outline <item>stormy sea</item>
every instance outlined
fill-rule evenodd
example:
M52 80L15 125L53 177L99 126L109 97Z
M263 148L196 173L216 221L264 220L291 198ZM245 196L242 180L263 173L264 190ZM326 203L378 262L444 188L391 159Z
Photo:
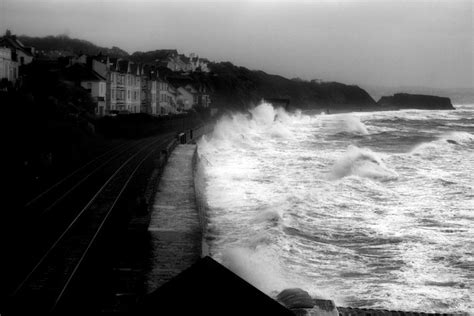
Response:
M206 136L198 142L197 190L205 206L207 228L204 239L208 254L271 297L286 288L300 287L316 297L331 299L341 306L429 312L473 312L474 264L474 105L455 106L457 110L445 111L411 110L339 114L329 115L307 112L288 113L264 102L248 112L223 117L217 124L212 134Z

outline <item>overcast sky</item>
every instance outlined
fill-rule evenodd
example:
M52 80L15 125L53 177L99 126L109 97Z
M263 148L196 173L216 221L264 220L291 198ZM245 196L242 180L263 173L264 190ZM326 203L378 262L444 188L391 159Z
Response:
M446 87L473 87L474 51L473 0L419 1L382 0L304 1L219 1L61 0L0 0L0 32L8 28L14 33L35 36L65 34L90 41L101 46L118 46L129 52L168 48L175 48L184 53L195 52L214 61L230 61L239 65L289 77L316 78L360 85Z

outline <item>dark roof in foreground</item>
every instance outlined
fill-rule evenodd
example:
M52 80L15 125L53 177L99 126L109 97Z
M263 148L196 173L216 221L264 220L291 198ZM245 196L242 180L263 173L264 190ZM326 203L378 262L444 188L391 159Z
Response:
M275 315L314 315L310 309L298 308L288 309L250 284L211 258L206 256L159 288L154 292L142 298L139 309L137 314L144 315ZM468 314L431 313L343 307L337 307L339 316L437 316L464 315ZM333 301L323 300L316 300L320 308L326 304L334 305Z
M294 315L291 311L251 285L210 257L200 258L200 260L149 295L144 298L140 307L139 314L152 314L157 315L161 314L178 315Z

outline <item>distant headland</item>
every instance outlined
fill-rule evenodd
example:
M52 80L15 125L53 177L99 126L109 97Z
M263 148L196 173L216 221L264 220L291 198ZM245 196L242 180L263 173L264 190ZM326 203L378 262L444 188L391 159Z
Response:
M413 94L401 93L397 93L392 96L385 96L381 98L378 102L379 106L384 107L395 107L399 109L427 109L434 110L432 109L443 110L450 110L454 109L450 99L446 97L431 96L427 95Z

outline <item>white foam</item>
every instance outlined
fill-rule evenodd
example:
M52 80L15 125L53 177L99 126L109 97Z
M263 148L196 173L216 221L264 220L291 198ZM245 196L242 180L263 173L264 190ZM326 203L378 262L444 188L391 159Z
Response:
M295 287L294 283L285 278L285 274L282 268L279 257L269 246L264 245L260 245L253 249L244 247L235 247L224 250L222 254L222 264L248 282L263 292L269 295L274 295L286 288Z
M449 140L454 141L458 143L466 143L473 142L474 140L474 135L471 134L467 132L449 132L440 137L442 138L441 139L448 141Z
M474 140L474 135L467 132L450 132L442 135L437 139L433 141L425 143L420 144L413 149L411 153L415 155L422 155L429 154L427 155L436 154L442 154L446 150L451 150L456 149L456 146L462 145L460 146L471 144Z
M353 134L366 135L370 133L364 123L361 122L358 116L351 114L337 114L335 115L324 115L318 116L321 122L321 126L326 130L334 134L339 133L349 133Z
M438 135L446 130L444 125L434 130L431 118L443 120L447 112L414 111L397 113L403 120L390 122L393 114L385 112L362 114L305 116L300 113L291 114L264 104L245 114L235 114L222 119L218 124L214 133L202 139L198 150L206 181L197 184L206 186L204 192L209 210L207 239L210 255L271 296L286 287L300 287L311 294L330 293L324 296L344 305L357 304L372 308L374 303L383 308L449 311L466 310L469 288L452 286L434 291L434 285L425 285L443 275L447 281L460 279L466 284L464 266L468 260L457 256L469 257L469 231L472 209L472 135L467 133L441 134L428 151L440 156L384 153L388 145L376 136L349 136L344 134L364 135L364 129L371 134L383 128L411 133L415 136ZM403 126L404 121L415 119L424 133L418 134L417 125ZM430 297L447 305L438 309ZM349 144L367 144L372 150L356 147ZM442 183L438 178L449 180L449 184ZM398 181L380 181L394 178Z
M362 149L351 145L346 152L332 167L331 175L333 179L340 179L347 176L352 175L363 177L378 179L393 179L398 176L396 172L388 168L377 154L368 149Z

